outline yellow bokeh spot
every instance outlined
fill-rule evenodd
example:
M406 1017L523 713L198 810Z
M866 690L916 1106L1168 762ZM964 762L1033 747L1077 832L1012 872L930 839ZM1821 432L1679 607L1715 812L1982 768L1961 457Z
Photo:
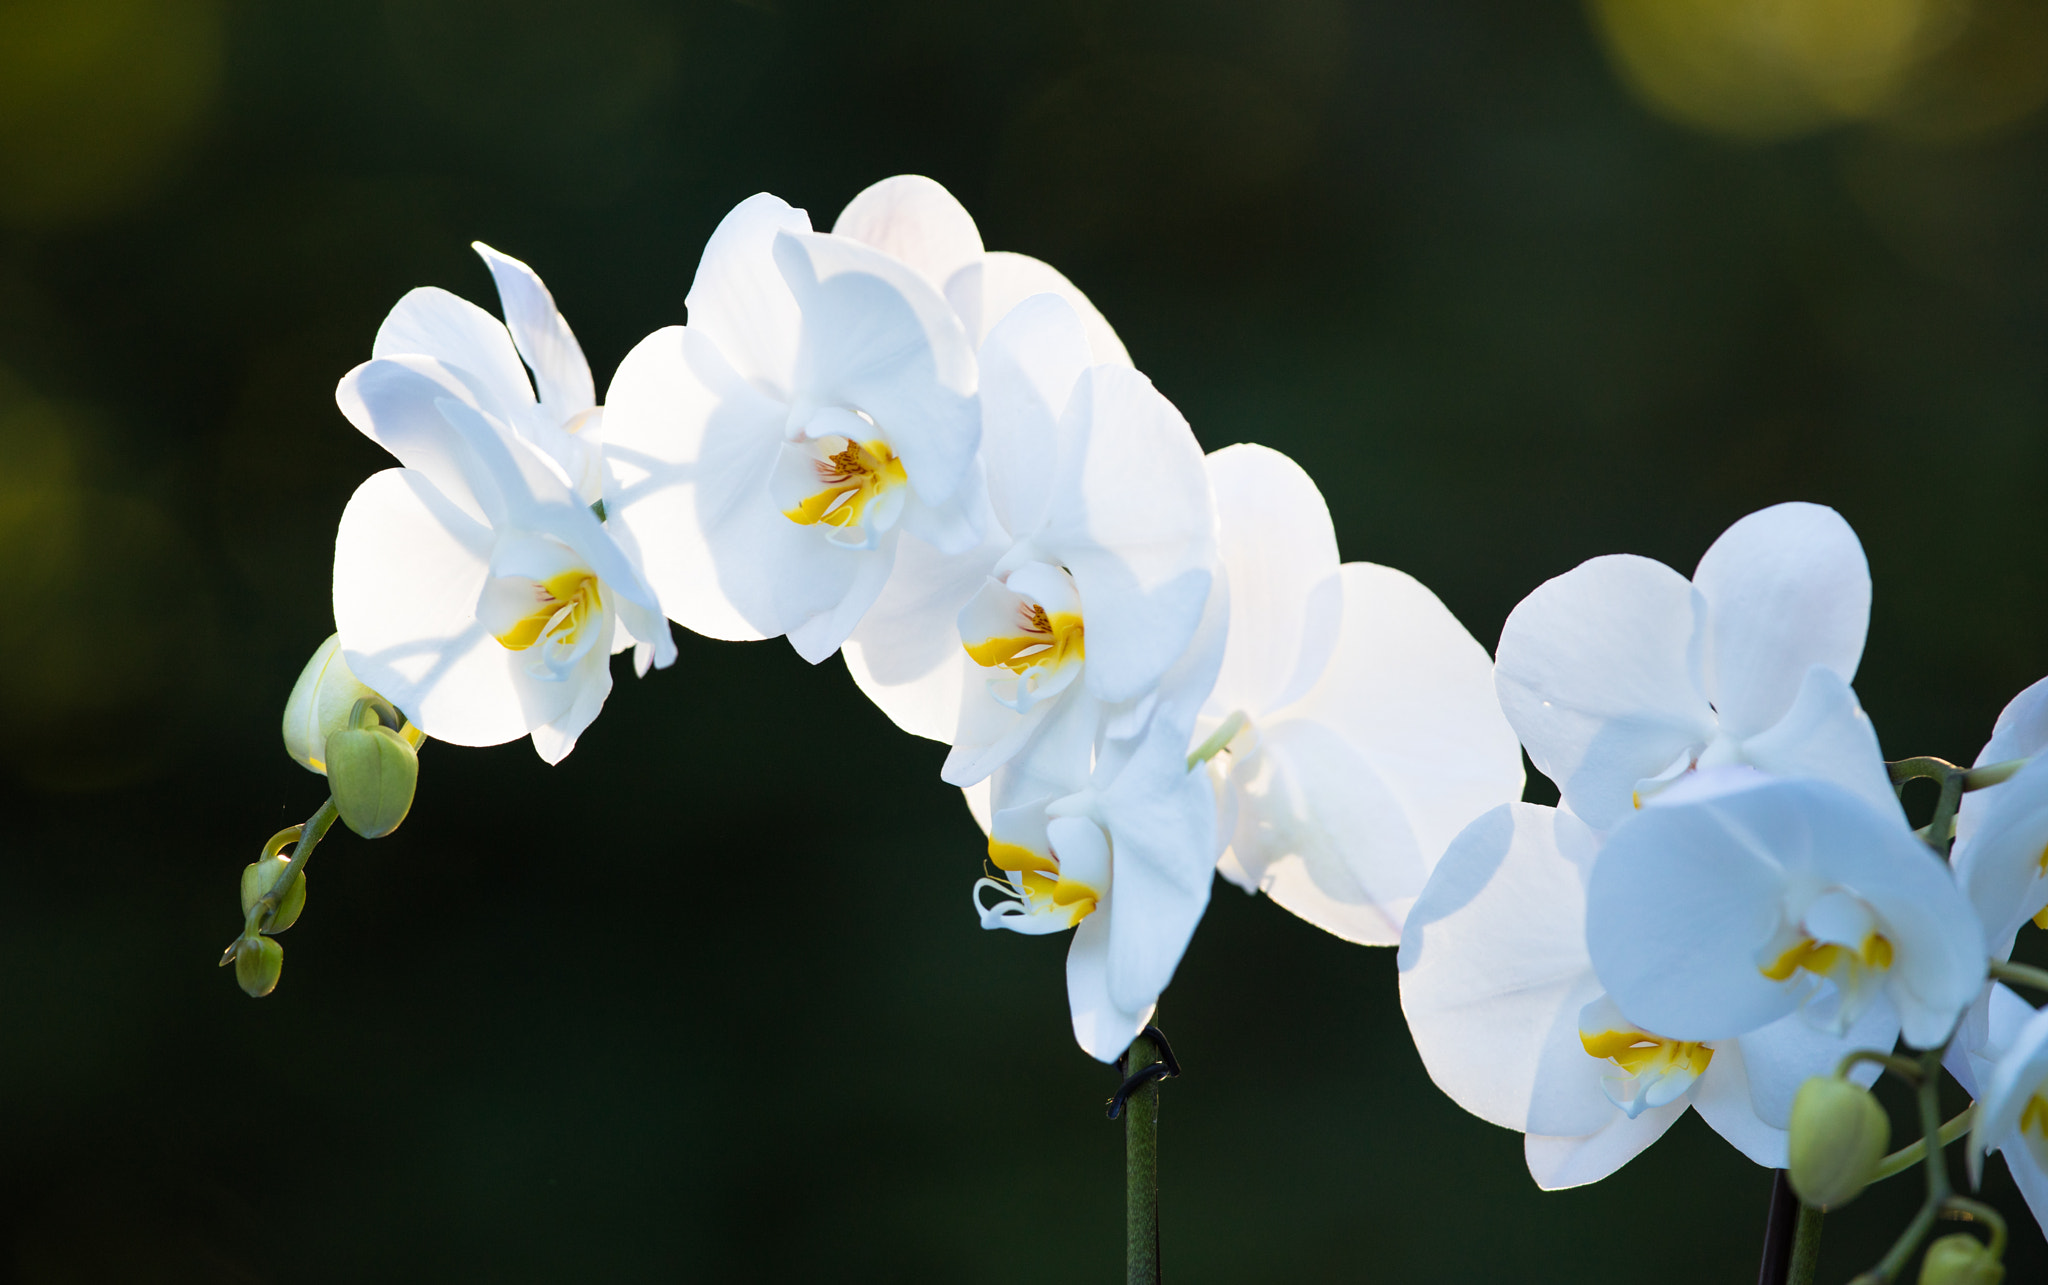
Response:
M1645 103L1674 120L1719 135L1756 141L1793 137L1838 123L1880 116L1911 86L1922 67L1965 34L1971 16L1966 0L1588 0L1592 16L1619 73Z
M223 22L218 0L11 0L0 7L0 222L26 228L57 225L110 212L146 191L168 171L201 125L218 92L223 56Z

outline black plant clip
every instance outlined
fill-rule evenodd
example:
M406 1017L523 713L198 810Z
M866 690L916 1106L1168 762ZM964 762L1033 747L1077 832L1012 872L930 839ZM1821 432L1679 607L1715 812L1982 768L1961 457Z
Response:
M1114 1121L1120 1117L1130 1096L1144 1086L1156 1080L1178 1077L1181 1073L1181 1068L1169 1042L1156 1026L1146 1025L1139 1037L1151 1040L1159 1051L1160 1059L1127 1076L1107 1104L1107 1118ZM1128 1047L1118 1058L1116 1064L1119 1073L1126 1073L1129 1054Z

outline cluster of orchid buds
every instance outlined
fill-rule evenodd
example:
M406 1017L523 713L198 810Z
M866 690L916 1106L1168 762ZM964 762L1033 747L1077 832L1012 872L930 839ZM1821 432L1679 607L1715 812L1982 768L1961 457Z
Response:
M1971 1217L1994 1233L1935 1241L1922 1280L1996 1281L2004 1236L1995 1212L1950 1191L1942 1147L1969 1131L1971 1176L1998 1149L2038 1214L2048 1217L2048 1022L2001 982L2048 989L2048 974L2008 963L2017 933L2048 901L2048 682L2013 700L1974 769L1923 759L1888 764L1851 686L1864 647L1872 590L1860 541L1832 509L1788 502L1742 518L1708 549L1691 578L1644 557L1599 557L1537 588L1509 617L1494 658L1421 583L1389 567L1340 560L1328 508L1308 474L1279 452L1245 443L1207 453L1085 295L1045 262L985 248L968 212L932 180L905 175L870 186L825 231L765 193L736 206L706 243L682 324L654 332L624 358L601 406L582 350L535 272L482 244L504 319L437 288L407 293L336 394L345 417L400 462L362 483L342 516L333 562L336 632L307 665L285 711L286 748L333 792L307 823L275 835L243 877L244 930L225 956L252 995L277 985L280 933L303 907L305 860L334 820L371 839L395 830L411 805L422 738L479 747L527 736L550 764L569 754L610 695L612 655L631 648L639 675L677 658L669 622L717 640L784 638L810 663L840 654L858 687L901 729L951 746L942 770L988 836L982 876L962 881L983 928L1073 934L1065 973L1075 1041L1111 1063L1146 1029L1208 902L1215 872L1348 942L1398 947L1401 1002L1433 1080L1472 1114L1524 1134L1528 1170L1544 1189L1597 1182L1654 1142L1687 1108L1820 1209L1924 1158L1929 1201L1870 1280L1893 1280L1942 1217ZM1867 1089L1887 1067L1916 1086L1929 1137L1890 1157L1888 1120ZM1943 1067L1978 1101L1961 1121L1929 1119ZM1900 793L1923 776L1940 789L1933 823L1915 832ZM1523 750L1560 791L1556 808L1524 803Z

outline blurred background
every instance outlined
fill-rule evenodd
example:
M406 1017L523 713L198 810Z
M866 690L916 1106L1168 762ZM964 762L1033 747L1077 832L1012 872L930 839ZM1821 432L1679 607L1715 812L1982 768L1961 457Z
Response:
M542 272L604 381L640 335L678 320L703 239L731 204L768 189L828 223L860 187L897 171L934 175L967 202L991 246L1047 257L1090 293L1209 448L1251 438L1291 453L1321 482L1346 556L1404 567L1434 588L1487 646L1525 591L1593 554L1639 551L1686 569L1729 521L1786 498L1836 505L1863 534L1877 586L1860 691L1891 753L1972 757L2003 702L2048 669L2048 12L2042 0L1260 0L826 3L822 0L0 0L0 795L0 1280L28 1283L837 1279L1036 1281L1116 1279L1122 1248L1121 1130L1100 1109L1117 1078L1070 1042L1059 940L982 933L967 905L982 843L930 745L897 734L831 662L812 670L783 645L682 641L677 667L622 686L573 757L551 771L526 746L427 750L413 818L390 840L323 845L279 992L252 1002L212 962L237 930L236 879L263 839L325 796L280 750L277 716L299 666L331 628L327 579L333 528L352 487L386 460L335 412L331 391L404 289L435 283L496 308L473 237ZM1164 1259L1173 1280L1581 1280L1651 1269L1662 1282L1747 1281L1755 1270L1769 1180L1693 1118L1597 1187L1545 1196L1525 1176L1518 1137L1465 1116L1428 1083L1399 1019L1392 952L1354 948L1222 886L1161 1011L1188 1072L1164 1091ZM1872 1262L1918 1198L1903 1178L1828 1220L1823 1280ZM2011 1280L2040 1279L2048 1252L1997 1162L1989 1196L2015 1221Z

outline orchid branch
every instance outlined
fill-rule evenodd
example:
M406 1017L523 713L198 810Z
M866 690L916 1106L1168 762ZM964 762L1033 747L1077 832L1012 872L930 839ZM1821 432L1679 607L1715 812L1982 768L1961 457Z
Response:
M2026 987L2048 994L2048 970L2014 962L1994 959L1989 964L1989 974L1992 979Z
M1926 1140L1940 1136L1943 1126L1939 1116L1939 1075L1943 1049L1924 1051L1919 1058L1921 1077L1917 1093L1928 1195L1910 1224L1875 1268L1855 1278L1851 1285L1891 1285L1951 1203L1952 1191L1943 1148L1925 1145ZM1959 788L1959 773L1953 778ZM1945 799L1951 791L1944 789Z

